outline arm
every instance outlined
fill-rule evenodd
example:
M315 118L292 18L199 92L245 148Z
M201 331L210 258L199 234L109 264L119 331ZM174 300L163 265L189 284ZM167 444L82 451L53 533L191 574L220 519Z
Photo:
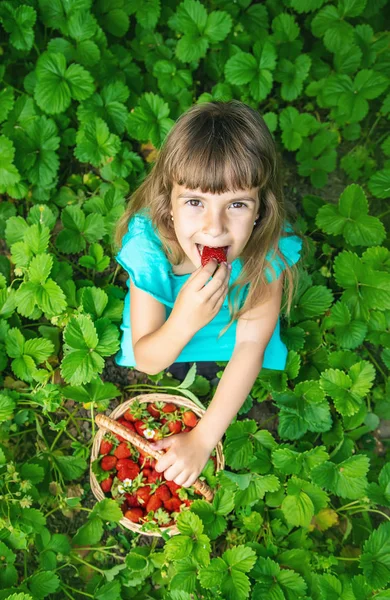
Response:
M153 444L156 449L171 448L158 462L155 467L158 472L164 472L165 478L185 487L191 486L202 471L211 453L246 399L261 369L265 350L274 331L279 314L282 294L283 275L269 285L270 297L263 304L248 311L238 320L235 349L220 381L214 396L204 415L192 431L165 438Z
M283 273L278 279L269 285L270 297L263 304L248 311L238 320L235 349L218 385L216 392L207 410L196 428L196 433L202 438L202 443L207 444L211 451L220 440L246 399L262 367L265 350L274 331L280 311L283 283Z
M166 322L155 331L144 336L137 341L134 347L134 355L136 359L137 369L152 375L159 373L173 363L174 363L177 357L193 336L183 328L179 329L171 315Z
M157 374L172 364L193 335L186 328L178 327L172 315L166 320L166 310L164 305L146 292L136 287L130 279L130 292L131 296L130 317L132 328L132 341L135 360L137 369L148 374Z

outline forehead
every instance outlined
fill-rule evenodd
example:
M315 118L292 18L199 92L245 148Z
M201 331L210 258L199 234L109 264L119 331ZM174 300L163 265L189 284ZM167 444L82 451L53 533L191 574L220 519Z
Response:
M228 190L219 194L213 194L209 192L204 192L199 188L193 189L174 183L172 190L172 198L178 200L182 198L200 198L206 201L217 201L224 202L229 200L247 197L257 201L258 197L259 187L247 188L239 189L234 191Z

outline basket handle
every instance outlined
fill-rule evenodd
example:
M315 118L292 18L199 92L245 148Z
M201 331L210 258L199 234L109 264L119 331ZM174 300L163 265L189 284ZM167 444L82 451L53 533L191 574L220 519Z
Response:
M132 444L137 448L142 450L157 460L166 453L162 451L153 449L150 445L149 442L136 433L130 430L111 418L101 414L95 416L95 421L99 428L106 429L120 435ZM206 500L210 502L213 500L214 494L210 487L205 483L197 478L194 484L193 483L194 488L204 496Z

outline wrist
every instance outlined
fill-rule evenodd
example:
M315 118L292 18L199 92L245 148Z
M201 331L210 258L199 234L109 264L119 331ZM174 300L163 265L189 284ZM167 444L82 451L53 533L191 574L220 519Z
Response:
M201 446L211 454L213 450L217 445L220 440L213 437L204 427L201 420L200 420L196 426L191 432L193 434L197 444Z
M167 323L169 322L170 327L175 331L186 344L190 341L197 331L192 329L190 321L188 318L176 313L174 307L172 311L168 318Z

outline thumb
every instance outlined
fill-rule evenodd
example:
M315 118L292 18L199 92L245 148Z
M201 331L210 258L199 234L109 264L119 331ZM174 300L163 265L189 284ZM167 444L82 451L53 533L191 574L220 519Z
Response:
M163 438L150 443L151 447L155 450L161 450L170 447L171 443L171 438L169 437L167 438Z

